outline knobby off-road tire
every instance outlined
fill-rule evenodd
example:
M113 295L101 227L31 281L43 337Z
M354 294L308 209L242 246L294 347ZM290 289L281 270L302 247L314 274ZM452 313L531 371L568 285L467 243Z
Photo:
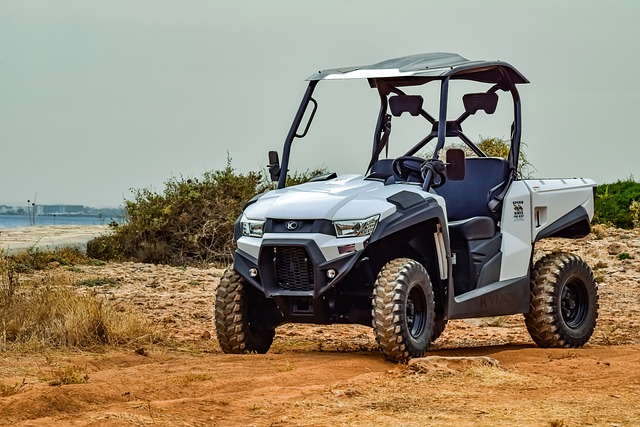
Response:
M590 267L578 256L568 253L554 253L544 257L536 263L531 274L531 300L529 313L525 314L525 321L529 334L539 347L558 347L573 348L583 346L590 338L594 330L598 314L598 296L597 285Z
M227 269L221 279L216 293L215 314L215 323L218 341L224 353L232 353L236 354L247 353L266 353L272 344L275 333L275 329L268 329L263 327L257 315L256 304L260 303L261 296L251 292L243 278L232 269Z
M376 280L372 304L373 327L377 343L387 360L404 363L413 358L423 356L431 341L434 324L434 298L432 286L427 270L418 262L404 257L388 262L381 270Z

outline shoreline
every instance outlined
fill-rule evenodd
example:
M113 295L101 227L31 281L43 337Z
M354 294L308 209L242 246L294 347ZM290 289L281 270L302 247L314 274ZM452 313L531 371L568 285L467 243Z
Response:
M36 225L27 227L5 228L0 229L0 251L6 255L14 255L28 251L29 249L46 250L55 250L65 248L70 248L85 252L87 243L94 238L109 233L110 227L106 225Z

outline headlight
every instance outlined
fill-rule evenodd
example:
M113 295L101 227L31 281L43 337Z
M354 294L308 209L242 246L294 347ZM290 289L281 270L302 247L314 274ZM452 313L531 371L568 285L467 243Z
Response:
M337 237L359 237L371 235L376 228L379 218L379 214L374 216L360 220L346 220L334 221L333 224L335 228Z
M242 235L250 237L263 237L264 221L246 220L241 221L242 229Z

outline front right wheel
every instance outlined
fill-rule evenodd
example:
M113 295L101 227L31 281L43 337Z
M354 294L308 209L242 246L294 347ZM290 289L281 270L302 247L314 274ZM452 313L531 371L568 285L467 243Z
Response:
M372 306L373 328L377 342L386 359L397 362L405 363L412 358L423 356L431 341L434 327L435 307L432 285L427 271L419 262L405 258L398 258L387 263L381 270L376 280Z
M530 310L525 316L525 322L532 339L541 347L581 347L588 341L594 330L598 314L598 292L596 283L591 269L580 257L569 253L553 253L541 258L535 265L531 273L531 297Z

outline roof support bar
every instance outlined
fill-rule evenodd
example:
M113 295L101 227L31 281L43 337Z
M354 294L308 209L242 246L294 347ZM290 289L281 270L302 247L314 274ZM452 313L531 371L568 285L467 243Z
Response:
M443 79L441 83L439 116L438 137L436 148L432 157L433 160L438 159L439 151L444 147L446 135L446 131L448 95L448 90L450 77L448 76Z
M293 122L286 138L283 150L283 155L280 176L278 182L278 189L285 187L292 142L297 135L296 134L310 101L314 90L318 82L317 80L313 81L310 81L297 112ZM306 134L306 130L303 135Z

